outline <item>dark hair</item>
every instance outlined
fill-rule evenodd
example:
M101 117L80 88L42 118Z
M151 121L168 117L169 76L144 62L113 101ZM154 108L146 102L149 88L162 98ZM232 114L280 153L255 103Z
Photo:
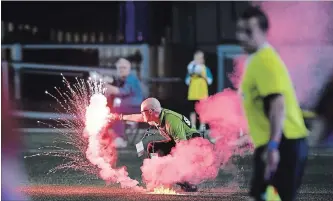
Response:
M247 20L254 17L255 18L257 18L259 23L259 27L266 33L269 28L269 21L267 15L258 7L250 6L242 13L241 18L242 19Z

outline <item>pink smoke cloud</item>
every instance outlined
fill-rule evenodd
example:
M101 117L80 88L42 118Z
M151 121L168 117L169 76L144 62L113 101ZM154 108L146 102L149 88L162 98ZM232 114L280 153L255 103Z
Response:
M240 56L235 58L234 57L233 64L233 72L228 75L228 77L233 85L235 87L233 88L239 89L243 73L244 73L246 62L247 57L245 56Z
M216 178L218 171L218 165L216 161L215 151L213 146L208 140L201 138L196 138L186 141L182 141L176 145L176 147L172 150L171 154L163 157L159 157L150 159L145 159L142 168L141 166L143 180L144 180L148 189L152 189L159 186L164 185L170 185L174 184L178 182L189 182L193 184L198 184L203 181Z
M331 11L333 7L333 2L314 1L312 2L260 2L261 8L266 12L269 17L271 27L269 31L269 40L277 50L286 64L288 68L296 90L296 94L301 104L307 107L311 107L316 103L320 90L327 79L329 74L333 71L333 56L332 58L333 48L332 44L333 38L333 27L331 22L333 15Z
M244 140L243 136L247 137L248 129L247 121L244 114L242 107L241 96L237 91L229 89L225 89L225 90L197 103L196 110L198 113L201 121L208 123L210 127L210 137L215 140L215 147L217 159L221 164L225 164L233 155L238 154L242 154L244 150L242 149L238 149L238 145L249 143L249 141Z

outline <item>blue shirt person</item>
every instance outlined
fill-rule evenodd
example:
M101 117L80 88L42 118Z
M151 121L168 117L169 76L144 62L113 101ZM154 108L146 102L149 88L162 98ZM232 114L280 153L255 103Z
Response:
M188 91L188 96L187 98L189 102L190 108L190 120L193 126L196 127L198 115L195 112L195 103L206 98L209 96L208 87L208 86L212 84L213 80L213 77L211 72L209 68L205 65L204 54L202 51L197 51L194 55L194 59L187 67L187 74L185 79L185 83L189 86ZM198 128L202 131L205 127L203 122L200 123L200 128Z
M119 78L115 83L117 86L106 84L106 95L113 96L115 97L112 112L117 113L125 114L140 113L140 106L143 99L143 92L141 86L140 80L138 78L135 74L131 73L131 63L127 59L121 58L116 62L117 74ZM125 134L125 124L121 121L115 121L111 126L114 133L116 135L115 142L114 142L117 148L125 148L127 145Z

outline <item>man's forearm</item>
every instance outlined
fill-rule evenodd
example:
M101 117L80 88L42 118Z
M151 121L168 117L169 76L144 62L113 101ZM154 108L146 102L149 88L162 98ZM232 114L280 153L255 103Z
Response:
M145 122L144 121L142 114L133 114L129 115L123 115L122 119L125 121L141 122Z
M283 124L285 116L285 109L284 102L284 98L282 95L278 95L271 100L269 112L270 130L270 140L277 142L280 142L282 136L283 128Z

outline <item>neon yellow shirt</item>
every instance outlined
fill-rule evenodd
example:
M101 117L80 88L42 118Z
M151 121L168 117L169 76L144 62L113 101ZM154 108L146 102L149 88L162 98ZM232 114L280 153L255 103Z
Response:
M249 58L243 79L241 85L241 90L243 97L243 105L248 122L250 134L256 147L267 144L270 138L270 122L264 111L264 107L263 98L271 94L282 94L285 102L285 117L283 129L284 136L288 139L299 139L307 136L307 132L300 107L296 97L292 82L286 67L277 52L269 45L261 48Z

